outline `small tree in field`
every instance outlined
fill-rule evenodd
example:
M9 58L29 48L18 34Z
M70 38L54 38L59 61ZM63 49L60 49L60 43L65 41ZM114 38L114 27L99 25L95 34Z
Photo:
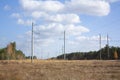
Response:
M118 60L116 59L118 59L118 54L116 50L115 49L114 55L114 59Z

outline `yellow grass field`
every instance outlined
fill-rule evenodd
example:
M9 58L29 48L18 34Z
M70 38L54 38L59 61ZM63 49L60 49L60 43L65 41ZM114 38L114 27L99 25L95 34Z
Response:
M0 61L0 80L120 80L120 61L116 60L105 60L107 61L101 60L75 60L71 61L65 60L34 60L34 64L33 62L32 64L30 60L24 60L18 61L12 60L14 61Z

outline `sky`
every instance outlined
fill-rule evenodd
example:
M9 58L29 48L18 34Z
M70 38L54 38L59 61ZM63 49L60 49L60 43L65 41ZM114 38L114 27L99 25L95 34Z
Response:
M120 25L120 16L119 18L120 12L120 0L0 0L0 47L2 48L7 46L10 42L14 42L15 41L17 45L17 49L21 50L26 54L24 55L30 56L31 54L31 37L32 21L34 24L34 55L40 58L44 59L50 57L54 57L58 55L63 54L63 45L64 31L66 31L66 53L76 52L80 51L81 52L85 52L90 51L99 50L99 34L101 34L102 38L102 46L103 48L106 44L107 33L109 36L109 45L112 46L120 46Z

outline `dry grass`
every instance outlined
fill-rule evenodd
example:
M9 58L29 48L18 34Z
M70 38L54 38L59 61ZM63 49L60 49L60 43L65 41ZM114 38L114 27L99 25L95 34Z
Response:
M32 61L28 60L23 60L19 61L0 61L0 80L120 80L120 61L102 61L92 60L86 61L88 60L76 61L78 60L74 61L54 60L35 60L34 63L29 63Z

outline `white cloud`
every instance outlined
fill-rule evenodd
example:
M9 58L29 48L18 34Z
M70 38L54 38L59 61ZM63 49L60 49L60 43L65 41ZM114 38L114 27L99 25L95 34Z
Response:
M54 43L56 41L53 39L50 38L46 39L36 39L35 41L35 45L38 46L49 46L49 45Z
M50 22L50 23L54 22L66 24L73 24L76 23L74 24L79 23L82 21L80 21L80 17L76 14L71 14L73 13L69 14L53 14L55 15L51 14L47 14L46 12L34 11L31 16L35 19L39 20L40 19L44 21L45 22Z
M57 15L48 16L44 19L48 20L46 21L55 22L68 24L71 23L75 24L73 23L80 23L80 19L78 15L74 14L55 14Z
M12 12L11 17L17 18L21 18L21 15L18 13L13 13Z
M34 19L38 19L48 17L48 14L44 12L38 11L34 11L34 13L33 11L31 15Z
M78 41L86 41L84 40L88 41L86 40L91 41L99 41L100 40L100 36L99 35L97 36L93 36L89 37L85 36L77 36L76 39ZM102 41L107 41L107 37L103 36L101 38Z
M70 40L69 39L68 44L73 45L78 45L78 43L74 41Z
M89 40L89 38L85 36L79 36L75 38L77 39L76 40L80 41Z
M85 27L80 25L76 25L70 24L71 25L66 25L66 29L65 29L69 34L70 35L82 35L80 34L84 33L91 31L89 29Z
M102 0L77 0L65 1L65 3L59 2L61 1L51 0L47 0L43 1L39 0L20 0L21 4L21 5L23 8L24 9L30 11L41 11L45 12L44 11L49 13L54 12L63 12L74 13L79 14L83 13L81 14L86 14L100 16L104 16L109 14L110 10L110 6L109 2L113 2L115 0L108 0L110 1L106 0L108 1Z
M18 19L17 23L20 24L24 25L24 21L22 19Z
M80 13L84 14L87 14L99 16L103 16L108 15L110 11L110 7L109 3L103 0L73 0L66 2L66 9L64 10L71 12L77 13L78 14L82 14Z
M73 25L77 23L78 25L81 22L80 17L79 13L80 14L86 14L98 16L104 16L109 14L110 10L110 6L109 2L108 2L104 0L77 0L65 1L65 3L59 2L61 1L47 0L43 1L39 0L20 0L21 5L24 10L23 9L24 13L25 14L26 12L26 15L21 14L22 15L18 14L12 14L13 16L18 17L23 16L24 18L28 18L32 19L30 18L37 20L37 21L41 21L46 24L51 23L51 22L54 23L69 24L73 24ZM23 22L28 24L30 22L29 20L25 21L19 20L18 22L23 24Z
M104 0L111 3L120 1L120 0Z
M42 11L48 11L46 12L50 11L53 12L57 12L61 10L63 10L61 9L65 6L63 4L58 1L54 1L50 0L46 1L48 0L44 1L38 0L20 0L22 7L26 10L30 10L31 11L35 10Z
M4 10L8 11L12 9L11 8L9 5L5 5L4 8Z
M53 38L53 39L57 36L61 34L61 33L64 29L63 25L55 23L51 23L53 24L44 25L36 26L34 30L35 34L39 36L40 35L39 39L40 38L44 38L43 39L49 38ZM40 34L39 35L39 33L40 33Z
M55 38L56 36L60 36L63 32L65 29L68 36L81 35L83 33L89 32L89 29L88 29L83 26L77 25L77 26L70 24L72 25L64 25L57 23L51 23L53 24L49 24L45 26L46 25L41 25L35 28L37 29L34 29L36 34L37 33L40 33L41 37L44 38L49 38L50 37Z
M24 20L20 18L17 20L17 22L18 24L26 26L31 26L33 21L34 23L35 21L27 19L28 20Z

